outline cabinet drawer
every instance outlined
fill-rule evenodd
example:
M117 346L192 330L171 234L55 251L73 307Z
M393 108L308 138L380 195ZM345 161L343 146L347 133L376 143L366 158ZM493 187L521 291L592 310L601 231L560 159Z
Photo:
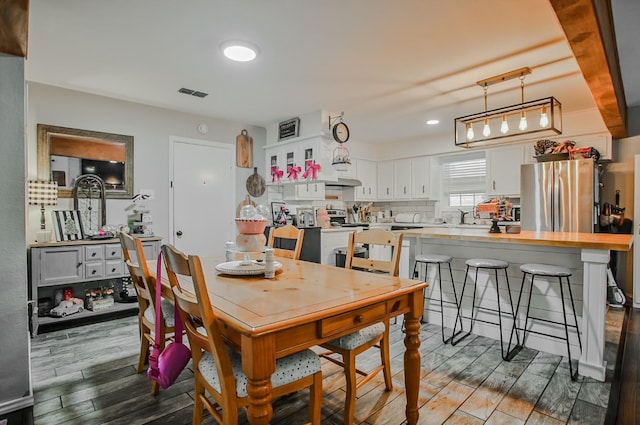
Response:
M85 260L88 261L96 260L100 260L104 259L104 245L89 245L84 247L85 249Z
M105 277L121 277L124 273L124 263L120 260L109 260L105 262Z
M329 336L345 329L351 326L356 326L361 324L374 323L379 319L383 318L386 312L386 305L382 303L371 306L365 307L346 313L322 320L320 324L320 336L325 337Z
M89 262L85 263L85 278L88 280L103 278L105 275L105 266L104 262L100 261L101 262Z
M109 245L105 245L105 259L109 260L112 259L121 259L122 257L122 249L121 245L117 244L111 244Z

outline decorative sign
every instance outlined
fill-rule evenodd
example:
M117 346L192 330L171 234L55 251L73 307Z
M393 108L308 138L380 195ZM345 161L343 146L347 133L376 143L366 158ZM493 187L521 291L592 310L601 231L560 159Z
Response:
M300 119L297 117L279 123L279 141L281 141L299 136L299 127Z

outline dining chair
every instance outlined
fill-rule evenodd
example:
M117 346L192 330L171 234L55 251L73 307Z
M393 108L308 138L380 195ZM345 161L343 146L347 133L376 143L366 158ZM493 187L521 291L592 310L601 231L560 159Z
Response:
M182 289L179 284L172 283L174 298L185 327L192 353L195 385L193 424L201 424L205 408L218 424L238 424L238 409L248 407L247 378L242 369L242 358L239 353L226 344L222 336L216 313L212 307L199 256L187 256L170 245L163 245L162 250L170 282L178 282L178 276L190 277L193 284L195 295ZM320 358L311 350L307 349L276 360L276 370L271 377L272 393L274 398L307 388L310 390L309 418L312 424L319 424L322 404L322 375Z
M149 359L150 351L155 341L155 278L149 272L141 240L124 233L120 233L120 240L123 252L123 256L136 290L139 308L138 317L141 344L137 369L137 373L142 373ZM163 297L160 304L163 316L161 324L161 335L159 339L160 349L164 348L165 342L173 335L175 314L173 305ZM157 381L152 381L151 393L155 395L159 390L159 385Z
M330 351L319 354L324 358L343 367L347 386L344 413L344 424L352 424L355 408L356 391L380 372L383 371L386 391L390 391L393 387L391 376L389 340L389 319L385 320L352 333L320 345ZM378 228L356 232L349 235L345 266L348 269L358 268L366 271L387 273L393 276L398 276L400 253L402 242L402 234ZM391 259L387 260L363 258L354 256L354 250L358 244L375 245L392 247ZM369 372L362 371L356 367L356 356L368 350L373 347L379 348L381 357L381 364ZM335 354L341 355L341 360L336 358ZM357 375L363 376L358 382Z
M300 256L304 233L304 229L298 229L292 225L288 225L281 227L271 227L269 234L268 244L266 245L274 249L274 255L277 256L298 260ZM292 250L281 248L274 248L275 239L295 241L295 245Z

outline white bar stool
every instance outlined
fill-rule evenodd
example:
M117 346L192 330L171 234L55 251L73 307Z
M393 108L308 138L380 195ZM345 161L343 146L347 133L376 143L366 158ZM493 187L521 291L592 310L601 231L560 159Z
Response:
M507 352L505 353L502 325L502 317L503 313L500 306L499 287L498 270L504 270L505 277L511 310L511 317L515 324L516 312L514 309L511 294L507 271L509 264L505 261L494 259L489 259L473 258L466 261L467 267L459 304L458 305L457 316L451 340L451 344L455 346L472 332L475 321L499 325L500 333L501 352L503 360L510 361L522 348L517 331L516 334L517 343L513 350L509 351L510 346L507 346ZM494 270L497 295L497 302L498 306L497 310L485 307L475 306L476 294L475 286L478 278L478 273L479 269L485 269ZM474 289L471 313L471 316L463 316L461 309L469 271L471 267L475 268L475 279L473 283ZM484 310L498 313L498 323L496 323L476 318L478 310ZM463 333L462 318L471 319L470 331ZM458 320L460 320L460 330L457 331ZM459 339L454 339L460 335ZM511 333L513 335L513 327Z
M582 350L581 340L580 335L572 292L569 278L572 274L570 269L561 266L542 264L522 264L519 269L523 272L523 278L515 314L517 316L527 275L531 276L525 321L523 329L516 326L515 321L510 338L509 345L515 332L516 338L519 342L518 330L522 330L522 344L524 345L527 333L534 333L566 341L568 357L571 379L575 381L577 377L577 367L574 374L572 364L568 328L575 328L580 350ZM558 325L564 325L564 336L555 335L526 329L529 318L532 290L535 276L557 277L558 279L562 301L563 316L564 322L553 321L548 319L533 317L530 319ZM564 300L563 282L562 278L566 278L566 284L569 290L569 296L575 325L568 324L567 319L567 313Z
M428 268L429 264L437 265L438 273L437 278L440 295L439 299L435 299L431 296L433 289L428 297L426 295L426 287L424 293L424 298L433 301L440 301L440 307L442 338L444 344L448 343L451 339L451 337L445 339L443 305L444 303L458 305L458 299L454 282L451 266L452 257L447 255L431 254L423 254L421 255L416 255L413 272L415 278L418 271L418 264L425 264L424 273L424 281L426 281L428 273ZM442 300L442 290L441 265L445 262L448 266L454 294L455 302ZM438 312L438 310L428 309L431 311ZM421 318L421 322L424 323L424 322Z

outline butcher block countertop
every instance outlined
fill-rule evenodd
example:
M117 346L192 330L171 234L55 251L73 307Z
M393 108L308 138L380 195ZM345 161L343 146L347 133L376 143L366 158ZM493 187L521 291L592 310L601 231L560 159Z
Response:
M620 251L630 251L633 241L633 235L629 234L588 233L523 231L517 234L508 233L488 233L487 229L443 228L424 228L418 229L398 230L406 237L442 239L497 243L506 243L563 247L568 247Z

